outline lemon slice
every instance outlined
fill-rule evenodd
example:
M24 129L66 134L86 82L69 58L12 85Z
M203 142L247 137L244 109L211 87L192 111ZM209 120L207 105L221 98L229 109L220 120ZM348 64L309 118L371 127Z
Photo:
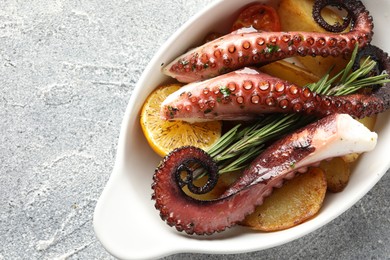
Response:
M178 84L172 84L159 87L151 93L143 105L140 116L140 123L144 134L150 146L155 152L161 156L164 156L174 149L183 146L190 145L198 147L206 151L210 147L220 138L221 134L222 125L221 121L214 121L194 123L190 123L183 121L167 121L160 118L160 106L164 99L170 94L179 89L182 86Z

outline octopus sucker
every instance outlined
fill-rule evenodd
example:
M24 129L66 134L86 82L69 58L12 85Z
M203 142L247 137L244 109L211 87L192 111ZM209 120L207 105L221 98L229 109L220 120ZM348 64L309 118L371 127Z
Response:
M232 71L245 66L262 65L278 60L298 55L303 56L348 56L352 51L357 43L361 49L371 41L373 33L373 25L372 18L361 2L356 0L340 1L342 0L317 0L314 5L313 12L313 19L330 32L319 33L317 32L261 32L254 30L239 30L230 33L189 51L176 59L163 68L163 72L167 75L177 79L178 81L188 83L209 78ZM325 22L321 15L321 10L328 5L336 6L347 10L351 23L347 18L348 24L336 25L330 25ZM351 24L351 30L347 32L340 32L350 24Z
M263 203L264 198L270 194L275 187L279 187L285 179L291 178L297 172L322 160L355 152L364 152L372 150L376 146L377 135L347 114L332 114L304 127L297 131L287 135L270 146L255 159L236 182L218 199L206 201L197 200L185 194L182 189L184 177L186 185L194 178L185 175L194 174L195 170L187 170L182 177L181 167L189 161L201 162L211 175L210 180L204 189L209 190L214 183L217 172L215 164L209 155L201 149L188 146L175 149L165 157L155 172L152 185L153 193L152 197L155 201L155 206L160 212L161 218L179 231L183 231L189 234L208 235L222 231L242 221L246 216L254 211L255 207Z

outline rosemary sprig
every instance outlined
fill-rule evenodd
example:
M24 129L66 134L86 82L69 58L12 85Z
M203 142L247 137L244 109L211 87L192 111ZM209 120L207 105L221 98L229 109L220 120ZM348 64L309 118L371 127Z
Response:
M312 117L299 114L277 114L267 116L252 125L242 128L240 124L236 126L222 136L218 142L207 151L210 155L218 164L220 174L238 170L245 168L264 148L266 143L313 121ZM373 86L390 82L387 74L382 74L375 76L370 76L366 77L372 70L376 66L376 62L368 58L362 62L359 69L352 71L353 64L356 58L357 50L356 45L349 62L345 68L332 78L330 78L329 73L322 77L318 82L307 85L310 90L319 94L330 95L345 95L353 93L364 87Z
M283 115L277 114L268 116L252 125L239 130L240 125L238 125L222 136L221 141L216 143L208 152L218 164L220 169L220 173L233 171L241 169L246 166L248 162L255 158L263 149L266 142L271 140L285 133L308 123L309 119L299 120L302 116L298 114L293 114Z

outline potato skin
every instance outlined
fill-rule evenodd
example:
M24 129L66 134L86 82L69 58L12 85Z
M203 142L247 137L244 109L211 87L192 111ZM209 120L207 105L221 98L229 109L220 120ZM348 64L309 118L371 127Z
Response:
M333 192L333 193L340 192L346 187L348 183L350 178L351 172L350 164L346 162L340 157L336 157L328 161L322 161L319 167L324 171L327 183L327 187L328 191Z
M257 207L255 211L246 217L242 224L248 226L254 230L267 231L277 231L287 229L302 223L317 214L321 207L327 190L327 185L324 172L319 168L310 168L307 172L297 175L292 179L285 182L281 188L275 189L271 195L265 199L263 204Z

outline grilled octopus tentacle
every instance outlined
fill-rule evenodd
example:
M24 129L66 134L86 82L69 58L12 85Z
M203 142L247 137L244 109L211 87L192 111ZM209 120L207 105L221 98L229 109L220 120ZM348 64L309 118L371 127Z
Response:
M324 33L312 32L260 32L256 31L248 32L239 30L223 36L207 43L188 52L179 57L163 68L163 72L167 75L171 76L182 82L187 83L213 77L245 66L260 65L274 61L297 55L306 56L308 55L325 57L330 56L341 56L348 57L353 50L357 42L360 47L366 46L371 40L373 33L373 27L372 18L361 2L353 0L344 1L338 0L325 1L321 0L317 0L314 6L313 15L315 20L327 29L334 31L342 30L344 26L337 26L329 27L323 19L320 14L323 7L327 5L335 5L346 9L352 20L352 27L351 31L342 33L336 33L328 32Z
M245 68L207 80L188 84L171 95L161 104L161 118L172 120L180 119L189 121L212 120L228 120L256 118L264 114L277 112L313 114L321 117L334 113L347 113L356 118L361 118L382 112L390 108L390 83L386 83L382 86L373 86L370 94L354 94L339 96L329 96L317 94L306 87L302 88L288 82L263 73L253 68ZM358 52L355 68L361 58L369 56L377 62L377 72L390 74L390 59L387 53L375 46L369 45Z
M176 149L167 156L156 170L153 178L154 182L152 185L153 193L152 197L155 201L155 206L160 212L161 218L166 221L168 225L173 226L180 231L184 231L189 234L209 234L222 231L234 225L243 220L245 216L253 212L256 206L262 204L265 197L269 195L274 187L279 187L285 178L291 178L297 170L314 164L322 160L352 152L362 152L371 150L375 147L377 135L371 132L361 124L345 114L335 114L322 119L286 136L273 144L257 157L245 171L240 179L229 188L221 198L209 201L200 201L187 196L182 190L181 185L176 176L182 163L190 158L198 159L206 164L213 164L212 159L197 147L184 147Z

